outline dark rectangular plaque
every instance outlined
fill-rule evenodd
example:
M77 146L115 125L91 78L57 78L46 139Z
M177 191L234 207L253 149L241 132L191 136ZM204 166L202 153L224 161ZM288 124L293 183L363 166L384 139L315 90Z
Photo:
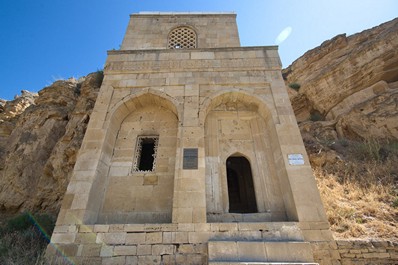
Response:
M183 151L183 169L198 169L198 149L196 148L184 148Z

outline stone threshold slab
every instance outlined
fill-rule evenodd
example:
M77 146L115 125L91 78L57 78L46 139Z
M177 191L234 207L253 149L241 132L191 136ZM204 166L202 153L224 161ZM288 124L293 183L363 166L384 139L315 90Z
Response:
M319 263L300 263L282 262L243 262L239 261L235 262L228 261L230 262L212 261L214 262L209 262L208 265L319 265Z

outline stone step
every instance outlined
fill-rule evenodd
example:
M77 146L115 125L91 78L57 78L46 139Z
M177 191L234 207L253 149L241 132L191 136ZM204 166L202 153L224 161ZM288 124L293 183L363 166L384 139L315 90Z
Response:
M252 241L209 241L208 248L209 264L269 264L313 264L313 255L311 247L308 242L274 242Z
M227 262L221 261L212 261L207 264L209 265L319 265L319 263L305 263L299 262L301 263L293 262L256 262L238 261L235 262L231 261L225 261Z

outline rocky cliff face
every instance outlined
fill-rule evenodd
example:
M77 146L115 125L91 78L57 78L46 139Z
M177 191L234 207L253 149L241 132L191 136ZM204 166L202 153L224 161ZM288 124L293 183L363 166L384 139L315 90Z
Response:
M398 18L379 26L351 36L339 35L306 53L287 68L282 71L287 85L294 88L287 88L298 121L300 130L313 168L332 229L337 237L379 237L397 239L398 207L398 57Z
M93 73L79 81L72 79L56 82L40 91L38 95L25 92L19 97L12 101L2 101L0 106L0 211L9 212L24 210L56 212L68 184L80 145L103 78L102 73Z
M370 138L379 138L398 139L398 122L397 115L398 89L398 18L379 26L348 37L344 34L324 42L321 46L309 51L297 60L283 72L287 84L297 83L301 85L298 91L290 90L292 104L299 122L311 119L333 121L337 135L341 138L345 137L361 139Z

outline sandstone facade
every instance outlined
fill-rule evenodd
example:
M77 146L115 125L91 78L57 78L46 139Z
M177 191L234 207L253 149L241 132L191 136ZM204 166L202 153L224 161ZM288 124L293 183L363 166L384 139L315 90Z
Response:
M147 14L132 15L121 50L108 52L104 78L62 205L51 241L65 255L80 264L92 259L103 264L215 264L243 261L313 263L311 243L333 241L326 217L281 73L281 66L276 47L240 47L234 14ZM55 254L51 244L47 253Z

